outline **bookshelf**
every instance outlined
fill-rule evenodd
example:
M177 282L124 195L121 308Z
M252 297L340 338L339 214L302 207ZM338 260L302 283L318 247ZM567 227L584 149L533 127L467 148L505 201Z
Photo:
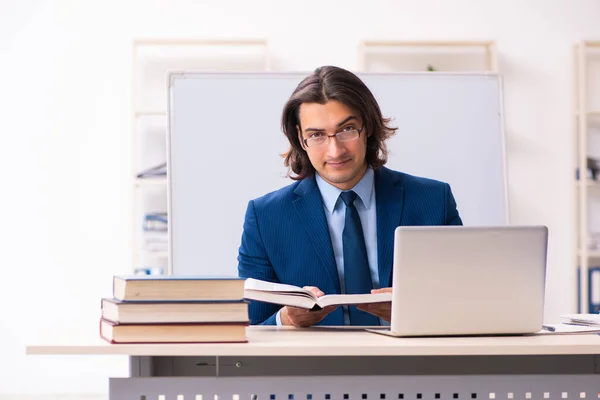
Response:
M573 76L574 83L573 108L573 128L575 145L575 161L574 170L576 207L575 226L576 267L578 271L578 307L580 312L589 312L589 271L591 267L600 265L600 190L600 170L594 178L588 164L589 157L594 165L596 159L600 168L600 41L582 41L575 46Z
M359 44L358 53L357 70L364 72L430 71L461 72L495 72L498 68L496 48L494 41L365 41Z
M167 185L167 181L166 177L164 178L136 178L135 180L135 184L137 187L148 186L165 186Z
M133 41L132 50L132 173L133 206L132 219L132 273L144 273L149 274L168 273L168 254L167 223L163 222L162 218L168 221L167 210L167 178L165 173L140 177L139 174L167 162L167 108L168 96L167 73L171 71L262 71L269 70L268 43L264 40L206 40L184 39L142 39ZM159 219L150 224L146 222L149 218Z

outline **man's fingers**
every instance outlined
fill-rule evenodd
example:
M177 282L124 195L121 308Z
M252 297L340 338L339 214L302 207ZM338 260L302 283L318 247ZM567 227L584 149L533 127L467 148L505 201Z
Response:
M371 291L372 294L381 293L392 292L392 288L390 287L385 287L387 288L373 289Z
M318 287L312 286L304 286L303 289L309 290L318 297L320 297L324 295L324 291L323 293Z
M292 313L294 315L299 315L307 313L311 311L308 309L296 307L289 307L289 309L288 313Z

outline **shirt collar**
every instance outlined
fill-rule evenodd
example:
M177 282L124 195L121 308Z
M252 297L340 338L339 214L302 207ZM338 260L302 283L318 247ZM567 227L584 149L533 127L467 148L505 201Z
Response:
M369 167L366 171L365 174L361 179L351 190L353 190L361 200L367 210L371 207L374 184L374 173L373 169ZM316 172L316 181L322 197L325 207L330 214L333 214L342 190L334 186L327 182Z

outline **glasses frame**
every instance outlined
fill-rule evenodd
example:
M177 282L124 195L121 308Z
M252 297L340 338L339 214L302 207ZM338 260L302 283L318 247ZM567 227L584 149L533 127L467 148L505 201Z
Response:
M308 139L311 139L302 137L302 141L307 148L313 148L328 144L330 140L330 138L334 137L339 141L343 143L346 142L355 140L359 139L361 134L364 129L365 125L363 123L363 126L359 129L355 129L353 130L358 132L358 134L357 138L349 140L343 141L345 140L339 140L337 136L342 133L345 131L342 131L330 135L326 134L325 135L326 139L323 143L319 145L313 146L312 147L308 145Z

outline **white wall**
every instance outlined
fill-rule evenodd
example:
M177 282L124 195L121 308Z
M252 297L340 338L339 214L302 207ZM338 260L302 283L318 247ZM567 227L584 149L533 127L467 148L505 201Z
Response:
M325 63L355 69L357 44L364 39L495 40L498 46L500 67L505 76L505 95L511 213L514 224L546 224L551 229L546 320L575 309L574 231L573 226L571 114L571 49L579 39L600 38L600 2L595 0L409 1L360 0L334 1L219 0L209 1L63 1L1 0L0 5L0 168L4 188L0 196L2 265L0 344L0 393L73 392L106 393L108 375L125 375L126 359L103 357L24 357L24 344L38 342L43 338L97 336L100 297L110 295L111 275L129 271L131 206L130 147L130 45L133 38L154 37L235 38L268 38L276 69L309 71Z

